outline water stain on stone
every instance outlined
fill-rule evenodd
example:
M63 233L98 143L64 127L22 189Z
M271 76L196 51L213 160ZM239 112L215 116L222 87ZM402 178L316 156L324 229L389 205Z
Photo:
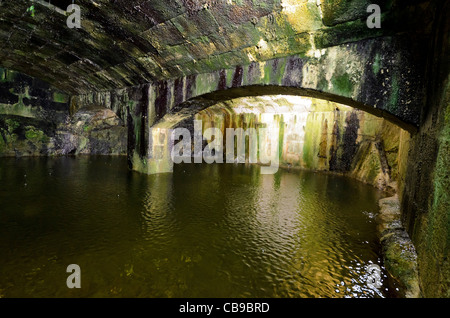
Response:
M188 100L193 97L196 87L196 75L189 75L187 76L186 77L186 100Z
M164 81L159 81L157 85L157 96L155 100L155 104L156 120L158 120L162 118L167 112L168 92L168 88L167 81L162 80Z
M223 90L227 88L226 81L226 71L225 69L221 69L219 73L219 77L218 90Z
M140 146L139 153L141 157L146 157L147 153L147 142L148 136L146 133L148 130L148 118L149 96L149 84L145 85L143 85L142 89L141 110L141 124L140 131L141 129L140 136Z
M352 111L351 113L347 115L346 120L346 125L343 137L343 150L341 160L341 171L350 171L352 162L355 155L358 149L358 144L356 141L358 137L358 130L360 126L358 117L356 112Z
M126 108L127 116L127 129L128 131L127 136L128 134L127 143L127 163L129 168L131 169L133 168L132 161L132 157L136 144L136 140L134 132L134 124L130 109L130 108L129 104Z
M174 104L177 105L183 102L183 94L184 78L176 78L174 82Z
M330 157L329 163L330 171L337 171L338 169L338 159L337 155L338 149L338 145L340 138L340 129L338 124L340 120L340 113L339 109L335 109L335 119L333 127L331 142L329 157Z
M302 72L303 64L304 64L303 60L297 57L292 57L288 59L286 66L284 79L283 79L282 83L284 86L299 87L300 87L302 82L303 76Z
M238 87L240 87L242 84L243 74L243 70L242 66L237 66L235 70L234 77L233 76L232 86L233 88Z

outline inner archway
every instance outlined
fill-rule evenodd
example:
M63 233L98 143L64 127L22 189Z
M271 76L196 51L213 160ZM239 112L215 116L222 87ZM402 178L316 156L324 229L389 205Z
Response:
M268 142L277 145L277 165L282 168L293 169L303 169L332 172L349 176L373 185L381 189L396 192L399 184L403 185L405 164L407 159L409 132L381 117L375 116L359 109L327 100L295 95L266 95L241 97L214 102L205 100L190 101L188 105L166 115L151 128L150 140L151 154L154 158L149 160L149 173L170 172L171 165L164 164L176 144L184 142L183 138L190 138L190 151L181 155L186 158L183 162L201 162L186 157L202 155L195 144L194 136L199 133L194 126L200 122L202 136L210 129L216 129L216 135L220 134L220 147L213 147L217 153L210 162L223 163L252 163L251 152L258 147L249 133L253 128L258 142ZM171 137L170 130L185 129L189 132L188 137ZM214 141L217 136L202 139L201 150L204 155L209 143ZM269 132L268 137L258 136L257 131L260 127L268 128ZM239 149L242 145L246 149L244 153ZM229 160L230 149L233 157ZM240 151L241 158L237 157Z

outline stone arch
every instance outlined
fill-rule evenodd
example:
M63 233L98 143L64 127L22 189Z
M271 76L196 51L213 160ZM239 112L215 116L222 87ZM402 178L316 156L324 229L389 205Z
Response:
M219 102L244 97L254 97L272 95L289 95L315 98L350 106L376 116L381 117L412 133L416 131L417 127L413 124L405 121L394 114L385 109L372 106L345 96L330 93L313 89L297 87L272 85L249 85L240 87L228 88L223 90L219 90L196 97L194 97L171 108L167 113L173 115L180 111L186 111L195 104L193 111L199 111ZM162 118L161 116L154 124L158 123Z
M354 112L372 114L372 118L381 116L380 123L385 119L390 122L389 127L398 127L397 131L390 131L391 134L400 133L400 128L411 127L393 116L369 106L348 99L344 97L307 89L270 85L251 85L247 86L219 90L192 98L173 107L152 125L146 142L149 146L147 157L139 156L137 152L133 153L131 161L133 170L149 173L170 172L172 167L166 165L164 161L157 162L163 152L168 156L169 150L167 142L159 143L160 136L153 134L153 128L159 132L166 129L181 128L187 128L194 137L193 120L194 116L218 105L229 104L242 98L277 96L281 98L295 96L310 97L331 103L330 106L335 105L337 114L330 117L323 117L320 124L320 143L309 151L308 159L303 156L305 139L304 133L290 141L279 142L283 149L280 153L280 166L291 167L284 159L288 157L294 158L300 165L293 163L292 167L304 167L306 163L313 170L333 171L346 174L384 189L391 187L394 179L386 167L389 167L383 143L384 134L382 139L365 140L356 142L356 138L366 134L363 129L359 130L359 119ZM289 142L293 143L299 139L300 144L295 147L293 154L283 153ZM228 109L220 107L211 112L221 118L221 111L227 113ZM337 122L341 122L340 128L340 136L334 137ZM376 160L377 168L370 170L367 165ZM224 125L228 128L242 128L233 121L233 126ZM224 115L236 118L236 113L231 112ZM341 106L348 109L342 112ZM208 142L201 144L203 149ZM341 116L337 107L341 108ZM363 115L369 120L369 115ZM388 124L382 124L383 129ZM245 147L249 147L248 140ZM397 156L393 161L397 162ZM289 136L290 132L284 136ZM345 147L345 151L341 152Z
M137 155L145 162L149 156L148 142L150 128L163 119L165 115L185 111L194 105L206 107L218 101L245 96L255 96L271 94L283 94L307 96L328 100L351 106L386 119L411 132L415 132L420 125L420 121L424 111L424 87L423 83L424 65L412 52L410 43L399 37L383 37L363 40L317 50L302 54L280 57L264 61L254 61L245 65L238 65L229 69L222 69L208 73L200 73L192 69L192 74L177 78L160 80L119 90L96 93L87 96L92 99L92 95L103 101L119 114L128 124L128 146L129 164L134 169L131 157ZM79 104L87 104L86 95L80 95L75 98Z
M194 98L216 100L246 96L252 96L272 94L285 94L309 96L333 101L351 106L385 118L410 131L415 131L419 125L423 106L423 64L410 54L409 45L399 38L384 37L349 43L313 51L308 54L294 55L263 61L254 61L247 65L239 65L231 69L223 69L213 72L190 75L175 79L162 80L149 84L149 96L150 106L149 115L153 112L154 117L150 118L149 125L161 119L165 114L184 107L184 103Z

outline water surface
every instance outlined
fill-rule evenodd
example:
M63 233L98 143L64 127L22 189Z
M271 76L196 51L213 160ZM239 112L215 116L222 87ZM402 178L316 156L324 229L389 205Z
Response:
M394 284L383 270L383 287L378 290L367 287L365 266L372 263L382 266L374 216L378 213L377 201L383 194L370 186L343 177L303 171L280 171L274 175L260 175L258 166L226 164L205 164L175 165L173 174L145 175L127 170L125 157L72 157L66 158L0 159L0 297L395 297L399 295ZM81 269L81 289L69 289L66 284L68 264L78 264Z

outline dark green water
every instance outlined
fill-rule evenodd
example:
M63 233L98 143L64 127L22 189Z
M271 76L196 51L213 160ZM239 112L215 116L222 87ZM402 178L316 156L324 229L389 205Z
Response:
M373 188L347 178L308 172L279 171L276 175L260 175L258 166L224 164L218 165L175 165L174 173L149 176L127 171L125 158L93 157L48 159L0 159L0 297L397 297L396 288L383 270L383 287L378 290L367 287L365 266L372 263L381 265L374 215L378 212L377 201L382 194ZM68 289L66 267L77 263L81 269L81 289Z

